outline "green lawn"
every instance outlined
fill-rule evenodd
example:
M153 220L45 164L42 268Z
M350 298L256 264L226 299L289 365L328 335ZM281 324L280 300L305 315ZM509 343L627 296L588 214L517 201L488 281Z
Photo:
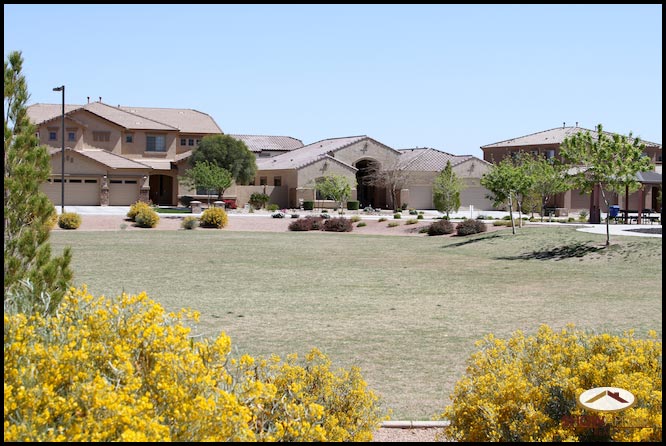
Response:
M198 332L212 336L226 331L238 352L258 355L304 353L316 345L339 367L360 366L369 386L380 394L386 406L393 410L393 419L426 420L441 412L448 403L455 382L463 376L467 357L475 350L474 342L490 332L505 338L518 329L532 335L543 322L556 329L573 322L580 329L617 333L634 328L639 338L652 328L662 334L662 238L611 236L611 248L604 249L605 235L583 233L570 228L523 228L514 237L509 230L462 238L374 236L315 232L266 233L217 230L163 231L52 232L51 241L56 254L66 245L73 246L75 285L86 283L93 295L145 292L170 311L189 306L202 314Z

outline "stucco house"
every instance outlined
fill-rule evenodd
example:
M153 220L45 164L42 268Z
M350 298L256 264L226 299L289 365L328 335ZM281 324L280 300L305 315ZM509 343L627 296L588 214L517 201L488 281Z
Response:
M484 159L491 163L496 163L508 156L514 156L521 151L542 156L548 159L559 157L560 147L565 138L570 137L580 132L589 131L592 136L596 135L596 130L591 130L579 127L577 122L575 126L564 126L481 146ZM612 203L619 205L624 209L632 209L636 210L651 209L658 211L662 208L657 199L658 193L661 188L662 156L662 144L641 140L645 145L645 155L649 157L655 167L654 171L639 173L638 178L643 185L641 189L627 196L622 194L615 194L611 197ZM583 194L576 190L570 190L556 196L549 205L558 209L559 214L566 215L570 212L599 210L599 199L588 194ZM604 132L611 136L611 132Z

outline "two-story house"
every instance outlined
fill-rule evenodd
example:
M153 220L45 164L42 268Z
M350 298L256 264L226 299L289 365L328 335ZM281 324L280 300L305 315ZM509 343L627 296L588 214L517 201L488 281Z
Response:
M496 163L509 156L513 156L522 151L547 158L559 158L560 147L565 138L570 137L580 132L588 131L594 136L596 131L579 127L577 122L575 126L564 126L481 146L485 160L491 163ZM650 158L655 167L654 171L639 173L638 178L642 185L641 189L633 193L627 194L614 194L611 198L611 204L616 204L625 209L643 210L648 208L660 211L661 205L658 201L658 193L661 188L662 154L662 144L641 140L645 145L645 155ZM570 190L556 196L549 205L558 209L564 216L570 212L586 211L595 209L600 210L598 195L594 201L590 194L584 194L577 190Z

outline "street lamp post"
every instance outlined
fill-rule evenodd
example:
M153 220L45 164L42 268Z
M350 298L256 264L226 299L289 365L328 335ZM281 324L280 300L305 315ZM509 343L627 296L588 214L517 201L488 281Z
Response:
M65 181L64 177L65 163L65 87L63 84L62 86L53 88L53 91L62 91L62 104L61 127L61 139L62 143L61 164L61 214L64 213L64 187Z

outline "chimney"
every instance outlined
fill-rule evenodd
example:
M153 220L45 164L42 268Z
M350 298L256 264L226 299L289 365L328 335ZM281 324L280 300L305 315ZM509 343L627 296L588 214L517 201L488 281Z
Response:
M87 101L89 105L90 102L90 96L87 96Z
M577 129L578 125L578 121L576 121L575 126Z
M99 98L99 102L102 102L102 97L100 96Z
M563 128L565 128L566 124L567 123L563 122Z

